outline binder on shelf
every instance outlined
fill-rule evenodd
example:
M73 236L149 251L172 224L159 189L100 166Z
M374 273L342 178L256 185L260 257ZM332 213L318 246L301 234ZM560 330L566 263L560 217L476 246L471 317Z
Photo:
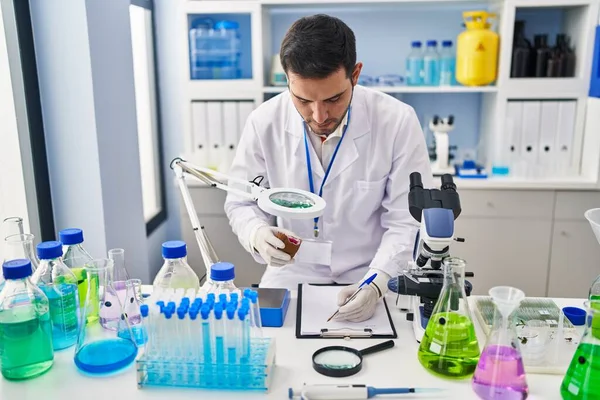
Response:
M397 334L386 302L384 298L379 301L373 317L366 321L359 323L333 320L327 323L327 318L337 310L337 294L343 285L333 284L299 284L298 289L296 331L296 338L397 338Z
M537 177L539 173L537 162L537 157L539 145L540 129L541 101L523 101L521 140L521 154L525 165L527 177Z
M540 129L538 156L538 163L543 175L547 177L556 175L557 173L555 155L555 145L557 126L557 118L559 105L559 101L543 101L541 104Z
M511 101L507 102L506 120L505 140L502 141L503 145L502 158L508 163L510 170L510 175L515 176L520 176L524 175L523 162L521 156L521 140L523 105L523 103L519 101Z
M222 102L209 101L207 104L207 119L208 123L207 125L209 142L208 157L208 168L218 170L222 158L223 136L223 107Z
M596 29L593 59L591 79L590 85L589 96L592 97L600 98L600 26L597 26Z
M239 103L239 114L238 119L239 123L238 138L238 142L240 138L248 118L251 113L254 109L254 102L248 101L243 101Z
M240 130L238 121L239 115L239 102L234 101L223 102L223 121L224 141L224 145L222 149L219 170L220 172L227 173L232 164L239 140L239 130Z
M206 102L191 102L192 116L192 138L191 142L193 147L190 152L194 162L195 163L201 166L208 166L208 127L207 106Z
M571 100L569 101L561 101L558 108L557 119L556 142L555 141L556 153L556 162L558 174L561 176L567 176L572 174L572 156L576 114L576 101Z

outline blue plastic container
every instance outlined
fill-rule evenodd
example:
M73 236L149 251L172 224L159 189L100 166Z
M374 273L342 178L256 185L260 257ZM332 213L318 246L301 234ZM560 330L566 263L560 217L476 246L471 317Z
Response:
M215 23L214 28L211 45L211 58L214 62L213 69L213 79L240 79L240 39L239 24L234 21L223 20Z
M189 34L190 38L190 73L192 79L212 79L213 73L213 62L211 59L211 54L213 27L213 21L209 18L198 18L192 22Z

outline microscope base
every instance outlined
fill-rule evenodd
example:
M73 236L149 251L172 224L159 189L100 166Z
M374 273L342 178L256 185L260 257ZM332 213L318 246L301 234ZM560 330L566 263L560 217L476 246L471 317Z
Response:
M413 308L412 316L413 320L413 329L417 342L420 343L424 335L429 319L424 316L424 311L423 306L416 301L415 308Z

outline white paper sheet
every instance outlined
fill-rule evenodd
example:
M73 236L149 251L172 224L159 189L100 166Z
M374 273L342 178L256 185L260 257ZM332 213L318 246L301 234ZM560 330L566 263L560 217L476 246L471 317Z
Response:
M354 323L346 321L337 321L334 319L329 322L326 321L337 309L337 295L341 288L340 286L322 286L302 284L301 335L316 335L320 334L322 329L335 330L362 331L366 328L372 329L372 335L393 335L393 329L384 305L383 301L378 301L375 313L371 319L360 323Z

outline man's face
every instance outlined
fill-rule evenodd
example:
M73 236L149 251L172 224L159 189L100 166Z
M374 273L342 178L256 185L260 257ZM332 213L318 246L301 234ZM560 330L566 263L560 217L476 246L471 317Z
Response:
M319 135L328 135L335 131L343 119L352 98L353 87L358 80L362 64L358 63L353 71L351 79L347 77L345 69L341 68L326 78L318 79L303 78L290 71L288 75L289 87L293 103L313 132Z

